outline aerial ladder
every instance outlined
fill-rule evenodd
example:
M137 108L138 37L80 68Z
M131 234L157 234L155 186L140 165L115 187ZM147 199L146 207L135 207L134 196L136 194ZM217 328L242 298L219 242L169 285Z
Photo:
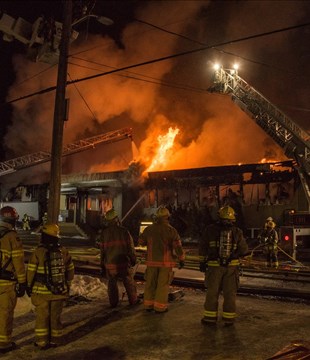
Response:
M95 148L95 145L104 143L105 144L116 142L125 139L132 139L132 128L123 128L118 130L112 131L99 135L76 141L68 144L63 147L62 156L66 156L83 151ZM33 166L50 161L51 159L51 153L46 151L40 151L32 154L26 155L3 162L0 162L0 177L17 171L25 168Z
M294 161L308 202L308 209L310 212L310 135L304 130L289 118L280 110L238 75L237 69L224 69L219 67L215 70L213 84L208 90L212 93L226 94L230 95L232 100L258 124L284 151L285 155Z

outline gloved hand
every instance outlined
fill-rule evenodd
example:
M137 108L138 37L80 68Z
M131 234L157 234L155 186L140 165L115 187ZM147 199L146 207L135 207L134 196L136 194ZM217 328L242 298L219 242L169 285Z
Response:
M25 294L27 286L27 285L26 281L25 283L17 283L16 286L15 290L16 292L17 297L23 297Z
M183 261L179 261L179 267L177 268L181 269L184 268L185 264L185 262Z
M207 269L207 265L206 262L200 262L199 268L201 270L199 271L205 273Z

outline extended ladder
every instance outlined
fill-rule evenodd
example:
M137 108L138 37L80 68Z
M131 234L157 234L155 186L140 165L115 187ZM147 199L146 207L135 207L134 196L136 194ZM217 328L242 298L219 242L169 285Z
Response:
M296 161L296 167L310 207L310 192L309 188L310 178L310 135L304 130L289 118L274 105L239 76L236 70L219 68L215 71L213 83L215 84L208 91L231 95L232 100L244 111L270 136L275 140L277 144L281 146L286 156Z
M132 128L124 128L114 131L110 132L84 139L65 145L63 148L62 156L66 156L93 148L100 143L105 143L105 144L114 142L129 138L132 139ZM35 153L15 158L4 162L0 162L0 177L10 173L15 172L19 170L46 162L51 160L51 152L40 151L40 152Z

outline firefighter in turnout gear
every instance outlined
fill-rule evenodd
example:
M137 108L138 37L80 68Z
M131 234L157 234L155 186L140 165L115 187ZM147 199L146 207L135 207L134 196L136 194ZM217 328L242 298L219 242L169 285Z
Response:
M199 247L200 271L205 273L205 278L207 290L204 308L204 315L202 319L202 323L208 325L216 325L218 317L218 310L219 296L222 290L224 298L222 318L226 327L233 324L236 317L236 296L239 280L239 258L245 255L248 251L248 247L245 239L243 236L242 230L235 226L235 210L227 205L219 209L219 220L214 224L207 226L200 240Z
M25 213L23 216L22 223L23 221L23 230L30 230L30 226L29 221L30 223L30 217Z
M180 237L176 229L170 225L168 220L170 215L169 210L164 207L160 207L156 212L157 221L153 224L145 228L139 239L139 245L147 247L146 263L147 267L145 274L144 305L145 310L161 313L168 311L168 304L169 286L173 278L173 269L179 261L179 268L184 267L185 254L183 250Z
M17 346L12 341L12 337L14 310L17 302L17 297L21 297L25 294L26 286L26 274L24 262L24 253L21 240L19 239L15 230L15 225L18 215L15 209L9 206L5 206L0 211L0 353L5 353L15 348Z
M65 300L69 297L70 284L74 276L74 266L70 255L66 248L59 244L59 227L55 224L47 224L42 227L41 241L39 245L32 254L28 263L27 274L27 281L28 285L27 294L31 297L31 301L36 309L35 334L36 339L35 344L39 349L46 349L57 345L60 340L62 333L61 315Z
M42 225L46 225L48 221L48 215L46 211L42 217Z
M278 234L276 230L275 229L276 224L271 220L267 221L266 222L264 228L258 236L258 239L260 243L264 248L264 252L266 256L266 266L268 267L272 267L277 268L278 266L278 259L277 255L278 251Z
M99 245L101 252L101 263L102 269L105 269L106 275L108 282L108 296L111 307L116 307L119 302L119 297L118 280L121 280L124 284L130 305L134 305L140 302L137 296L137 290L132 267L136 265L136 255L132 236L126 228L120 225L118 215L114 209L107 211L105 218L107 222L107 227L101 231L99 239Z

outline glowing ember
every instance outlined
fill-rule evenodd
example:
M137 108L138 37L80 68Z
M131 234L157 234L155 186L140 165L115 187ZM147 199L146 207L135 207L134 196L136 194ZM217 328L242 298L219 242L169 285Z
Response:
M165 163L166 159L167 152L171 149L174 143L175 136L179 133L179 129L177 128L174 129L170 127L168 133L162 136L160 134L157 139L159 145L153 160L147 171L151 171L155 169L155 168L159 168Z
M273 158L266 159L268 158L262 158L260 162L260 163L264 164L265 163L270 163L279 162L282 160L271 159Z

